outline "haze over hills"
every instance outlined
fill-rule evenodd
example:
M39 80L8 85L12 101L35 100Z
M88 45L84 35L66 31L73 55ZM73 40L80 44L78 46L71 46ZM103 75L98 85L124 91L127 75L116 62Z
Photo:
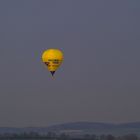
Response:
M75 122L71 123L66 123L62 124L54 125L47 127L26 127L22 128L6 127L0 127L0 133L22 133L27 132L25 133L36 132L41 134L45 134L49 132L54 132L57 134L65 133L71 135L80 136L78 135L93 134L100 135L105 134L120 135L133 134L131 133L136 134L140 136L140 122L128 123L117 124L109 123L103 123L85 122Z

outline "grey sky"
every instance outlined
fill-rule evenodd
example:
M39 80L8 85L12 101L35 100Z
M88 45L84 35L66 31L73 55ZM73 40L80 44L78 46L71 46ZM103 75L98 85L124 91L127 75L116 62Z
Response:
M139 121L140 115L139 107L140 105L140 54L140 0L118 0L114 1L110 0L58 0L11 0L1 0L0 3L0 126L46 126L57 123L80 121L124 122L131 121ZM55 79L52 79L50 74L41 62L42 51L49 48L59 48L64 52L65 60L61 68L56 72Z

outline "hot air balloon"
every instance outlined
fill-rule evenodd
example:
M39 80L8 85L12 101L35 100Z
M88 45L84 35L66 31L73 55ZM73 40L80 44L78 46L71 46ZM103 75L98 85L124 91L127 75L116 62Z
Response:
M63 57L64 59L63 55L62 51L61 51L58 49L47 49L49 50L45 50L42 55L42 59L43 63L47 66L48 70L51 72L52 76L53 76L55 72L59 67L63 61Z

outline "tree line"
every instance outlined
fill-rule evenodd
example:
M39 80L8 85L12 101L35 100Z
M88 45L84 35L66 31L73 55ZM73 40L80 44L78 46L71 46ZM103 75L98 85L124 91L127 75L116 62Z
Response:
M18 134L14 133L8 133L0 134L0 140L18 140L22 139L26 140L24 139L40 140L42 139L43 140L140 140L140 136L139 138L136 134L130 134L122 136L114 136L110 134L106 135L99 135L101 136L92 134L91 135L87 134L79 137L73 137L64 133L63 133L59 135L54 134L56 133L50 132L46 134L40 134L36 132L31 132L29 133L22 133Z

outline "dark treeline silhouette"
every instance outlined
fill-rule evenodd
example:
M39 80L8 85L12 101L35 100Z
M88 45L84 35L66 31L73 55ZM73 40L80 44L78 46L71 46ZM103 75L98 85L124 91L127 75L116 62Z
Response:
M130 134L122 136L105 135L100 135L100 136L92 134L92 135L87 134L79 137L70 136L64 133L63 133L59 135L54 134L56 133L50 132L46 134L40 134L36 132L31 132L29 133L23 133L19 134L13 133L8 133L0 134L0 140L14 140L25 139L23 140L27 139L38 140L44 139L42 140L140 140L140 139L137 135L133 134Z

